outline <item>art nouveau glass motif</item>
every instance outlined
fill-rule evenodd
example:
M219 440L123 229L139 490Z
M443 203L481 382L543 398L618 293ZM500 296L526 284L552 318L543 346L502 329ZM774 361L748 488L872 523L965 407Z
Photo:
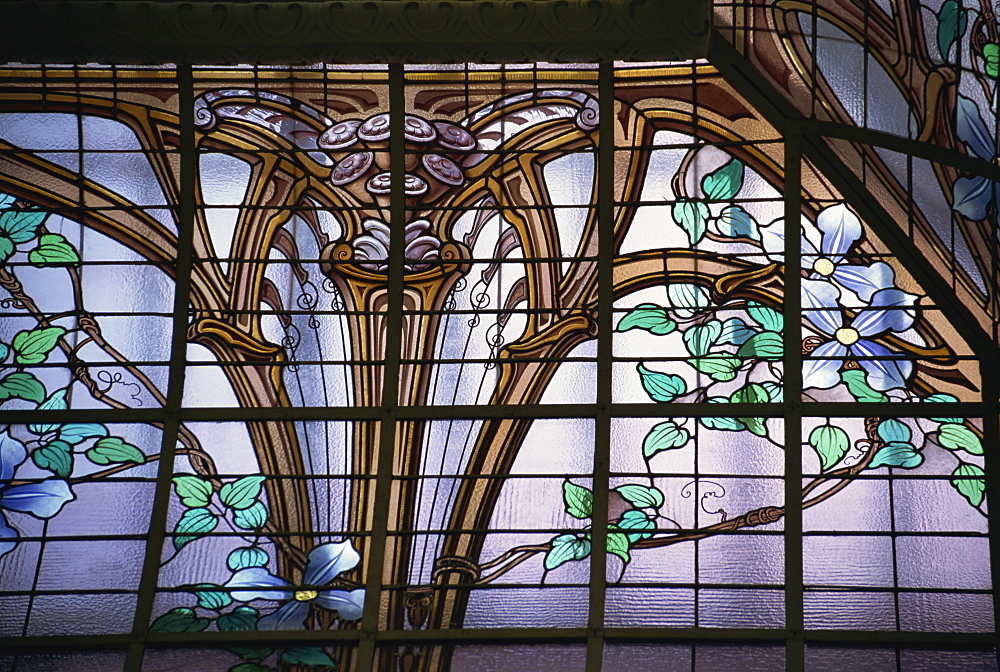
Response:
M808 631L882 631L892 657L908 657L891 637L902 632L930 633L948 653L950 634L994 631L987 523L985 418L967 411L985 389L975 350L885 238L890 226L868 220L809 157L790 152L781 133L707 63L616 65L610 87L592 66L193 68L189 89L168 69L134 70L127 88L110 68L8 67L0 114L0 403L0 636L106 636L109 670L123 651L149 669L197 665L235 672L296 669L472 669L483 660L518 660L523 669L586 666L586 628L686 628L690 642L648 644L602 640L604 663L645 670L671 646L685 670L695 657L724 669L734 654L704 637L708 629L742 631L762 645L739 656L782 670L792 609ZM504 651L448 638L451 631L529 631L560 630L558 644L513 643ZM983 186L972 177L957 180L954 210L971 221ZM956 128L971 152L987 151L982 117L969 114ZM227 638L195 663L183 644L187 632ZM844 653L814 647L816 670Z

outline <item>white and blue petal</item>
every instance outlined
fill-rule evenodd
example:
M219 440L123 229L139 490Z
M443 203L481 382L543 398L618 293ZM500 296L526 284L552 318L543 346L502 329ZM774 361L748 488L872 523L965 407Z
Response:
M350 591L340 590L333 590L321 591L316 601L317 605L325 609L337 611L341 619L348 620L358 620L362 617L365 594L364 588Z
M0 496L0 507L15 511L28 513L39 518L50 518L56 515L66 503L76 498L65 480L49 479L43 481L10 487L4 490Z
M959 96L956 107L956 134L960 140L964 142L974 154L983 159L989 160L994 156L995 148L991 136L980 114L979 107L969 98Z
M892 287L894 283L894 272L890 266L883 262L876 262L868 266L838 265L832 275L832 279L859 296L862 301L869 301L876 291Z
M307 565L304 574L303 583L307 585L318 586L326 585L340 574L354 568L360 560L360 556L352 546L350 542L346 540L342 542L333 542L320 545L316 547L309 553Z
M257 629L265 631L286 630L301 630L305 628L304 622L310 612L310 602L304 601L292 600L284 604L271 614L260 619L257 624Z
M839 309L840 290L828 281L805 279L801 280L801 299L804 316L825 333L832 334L843 325L843 317Z
M877 291L872 297L868 307L860 312L851 325L861 336L866 337L883 333L888 331L899 332L905 331L911 327L915 318L913 311L904 309L913 306L917 297L895 288L890 288Z
M13 550L16 546L19 535L16 529L8 525L4 516L0 513L0 557Z
M784 225L783 220L778 220L766 226L759 227L761 243L769 260L784 263L785 242ZM803 231L800 245L803 267L810 267L820 252L806 239Z
M848 352L846 347L835 341L820 344L812 353L812 358L803 361L803 388L813 388L828 389L838 384L841 380L839 370L843 363L842 358ZM835 359L813 359L831 357Z
M953 209L957 211L970 220L983 220L986 216L986 208L994 194L993 181L981 176L957 178L953 188Z
M12 480L15 468L23 462L27 456L27 452L23 443L11 436L8 431L0 432L0 482Z
M231 591L233 599L245 602L260 599L276 601L291 599L293 595L292 591L286 589L290 584L284 580L275 576L262 567L254 567L240 570L233 574L232 578L224 585L228 588L245 589Z
M822 233L820 254L831 258L835 262L839 261L851 247L862 236L862 225L858 217L843 204L827 207L817 216L817 226Z
M859 340L850 347L851 354L860 357L869 357L875 359L861 359L857 362L868 373L868 384L875 389L882 391L904 387L913 369L913 363L907 360L897 358L890 350L878 344L865 340Z

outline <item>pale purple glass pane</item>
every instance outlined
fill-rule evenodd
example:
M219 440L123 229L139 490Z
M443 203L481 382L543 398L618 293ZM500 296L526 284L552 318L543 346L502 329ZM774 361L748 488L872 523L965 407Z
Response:
M700 645L695 648L695 663L693 667L693 672L731 672L737 670L741 670L757 672L781 672L785 670L785 655L784 646L750 645Z
M899 597L900 615L900 628L905 631L983 632L993 632L995 627L993 609L992 596L988 594L901 593Z
M204 649L173 650L169 649L147 649L144 655L142 665L142 672L176 672L182 670L203 670L207 672L223 672L241 663L241 657L229 651ZM269 664L277 662L274 655L265 659Z
M536 588L491 589L474 591L470 597L468 612L464 623L465 627L482 627L486 628L505 627L583 627L587 620L589 604L587 588L561 588L553 587L540 590Z
M893 649L825 647L809 645L806 648L806 672L841 672L845 670L862 669L866 672L897 672L896 659L896 653Z
M896 626L895 609L893 594L885 592L807 591L804 595L804 617L806 627L810 629L894 630Z
M996 651L952 651L917 649L901 649L900 654L900 672L994 672L998 669Z
M853 481L833 497L803 511L803 530L811 531L889 531L891 527L891 513L888 506L889 498L889 487L887 481L862 479Z
M703 589L698 592L699 618L698 624L703 627L752 628L784 628L784 590L724 589Z
M892 545L890 537L862 536L808 536L803 539L804 582L808 585L818 585L892 587L893 583Z
M130 632L132 628L136 598L134 594L78 594L76 595L39 595L35 598L27 629L27 636L58 635L120 634Z
M604 669L613 670L627 670L631 672L690 672L692 664L692 647L688 645L634 644L606 644L604 649L603 660Z
M699 581L707 583L779 584L784 583L784 539L782 535L736 534L712 537L698 542Z
M692 627L694 623L695 595L692 589L676 589L647 587L627 588L618 588L608 587L606 599L605 621L608 626L661 627Z
M907 587L991 589L989 539L972 537L899 537L896 542L900 586Z
M473 646L456 646L452 659L451 672L484 672L488 670L557 670L569 672L583 672L586 662L586 647L581 645L544 645Z
M124 669L126 654L122 652L105 651L107 652L80 652L39 655L34 654L8 657L0 657L0 671L5 672L21 671L28 672L96 672L117 672Z
M86 541L50 541L45 543L37 586L37 590L67 590L138 589L144 556L145 544L143 540L90 540Z
M30 597L26 595L0 595L0 636L21 636L29 608Z

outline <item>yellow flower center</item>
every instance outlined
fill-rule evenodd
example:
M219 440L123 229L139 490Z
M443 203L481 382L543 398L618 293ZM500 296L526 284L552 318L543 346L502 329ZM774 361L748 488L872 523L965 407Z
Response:
M835 270L835 266L833 262L826 258L818 258L813 265L813 270L817 273L823 276L831 276Z
M859 340L860 336L857 330L849 327L845 327L837 330L834 335L838 342L845 346L849 346L855 343Z
M317 598L319 594L318 591L312 590L299 590L294 593L294 598L296 601L305 602L311 601Z

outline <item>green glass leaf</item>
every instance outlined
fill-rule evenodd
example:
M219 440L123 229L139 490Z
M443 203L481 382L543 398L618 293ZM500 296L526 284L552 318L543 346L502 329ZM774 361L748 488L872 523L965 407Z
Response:
M204 507L208 506L213 490L212 483L197 476L191 475L182 475L173 477L173 481L176 493L180 499L182 504L188 507Z
M742 319L733 317L725 320L722 324L722 329L718 338L717 342L721 344L731 344L739 346L744 343L758 332L748 326Z
M109 433L107 428L103 425L96 423L68 423L59 426L57 434L59 439L63 440L72 445L76 445L88 439L94 438L107 437Z
M255 662L244 662L231 667L227 672L271 672L271 668ZM229 649L238 655L239 655L238 649ZM266 649L268 655L274 651L270 649Z
M686 393L687 389L686 382L679 376L652 371L640 363L637 367L643 387L652 400L660 402L669 402Z
M0 382L0 401L12 398L18 398L39 403L44 400L46 391L44 386L33 374L25 372L15 372L4 377Z
M985 62L984 66L984 70L987 75L992 78L997 79L1000 72L1000 45L993 43L989 43L984 46L982 51Z
M628 530L627 535L631 544L643 539L651 537L652 533L645 531L655 528L655 522L649 518L647 514L640 510L633 509L625 512L617 523L617 527L621 529ZM630 530L638 530L633 532Z
M654 304L641 304L629 311L618 323L616 331L623 332L632 329L641 329L656 335L665 335L675 330L677 326L676 322L670 319L666 309Z
M174 531L178 536L173 537L173 544L178 551L198 537L214 530L218 523L218 517L206 508L192 508L185 511L178 521Z
M270 648L256 648L230 647L228 650L246 659L262 659L267 657L274 653L274 650ZM265 668L267 672L271 672L269 668Z
M231 604L233 600L230 594L223 590L202 590L193 592L197 598L199 606L206 609L217 611ZM217 584L205 583L203 584L197 584L196 588L221 588Z
M269 561L269 557L266 551L260 548L254 547L241 547L232 551L227 558L227 565L230 570L234 572L244 569L254 567L265 567Z
M68 388L62 388L54 392L37 407L40 410L65 410L68 406L66 399ZM43 435L57 429L59 425L55 424L32 424L28 426L28 430L33 433L39 435Z
M29 262L39 267L49 265L68 265L78 266L81 261L75 248L61 235L55 234L47 234L40 237L38 247L29 253Z
M185 607L177 607L158 617L149 628L149 632L198 632L204 630L210 623L209 619L199 618L193 609Z
M910 442L912 435L910 427L900 421L893 419L888 419L879 423L876 431L878 435L884 442L889 443L895 442L906 443Z
M964 425L956 424L942 424L939 429L938 442L941 446L953 450L964 450L975 455L984 455L982 440L974 432Z
M634 484L619 486L614 489L627 501L633 506L639 509L646 508L652 508L657 509L664 504L664 494L657 488Z
M747 301L747 311L751 318L766 330L771 332L780 333L783 328L783 317L781 313L756 301Z
M299 648L287 649L281 653L281 658L283 661L291 664L296 664L327 667L331 668L336 667L336 663L321 647L297 647Z
M0 213L0 230L4 231L11 241L18 244L30 241L36 237L38 230L48 215L45 211L10 209Z
M220 631L251 631L255 629L259 616L259 612L254 608L247 606L237 606L232 612L220 616L217 622L218 627ZM251 653L261 653L264 655L247 655L244 657L253 658L262 658L271 653L270 649L262 650L250 650Z
M760 417L739 417L738 420L744 424L749 431L758 436L767 436L767 428L765 419Z
M19 364L36 364L44 362L49 354L56 346L59 340L67 331L61 327L42 327L27 331L22 331L15 335L11 345L16 352L15 362Z
M745 210L741 206L733 205L723 209L716 221L718 230L721 235L728 237L740 237L760 240L759 226L756 220Z
M629 540L627 535L621 533L609 531L607 535L607 551L621 558L627 565L631 560L629 549Z
M729 431L742 431L746 429L745 425L734 417L703 417L698 419L702 425L710 429ZM731 403L729 398L715 396L717 397L709 397L707 401L710 403L715 403L726 404Z
M4 343L0 342L0 362L5 361L11 349ZM7 397L1 397L4 398L9 398L9 394Z
M686 201L682 200L672 204L671 215L675 223L679 225L687 234L691 245L697 244L704 236L706 232L708 219L710 215L709 208L705 203L697 201Z
M967 11L962 9L958 0L947 0L942 4L938 14L937 43L942 58L946 61L952 45L965 33L967 25Z
M583 559L590 555L591 541L572 534L565 534L554 538L551 542L551 548L546 554L544 561L544 566L547 571L554 569L567 562Z
M726 200L734 198L742 187L744 178L744 166L740 160L734 158L718 169L707 175L702 179L701 187L706 196L712 200Z
M781 385L775 382L768 381L759 384L766 392L768 396L768 401L774 403L783 402L783 389Z
M702 357L690 358L685 361L698 370L716 381L723 382L731 381L736 377L736 373L743 364L743 359L723 353L711 353Z
M234 509L245 509L251 506L256 502L261 490L263 482L267 479L263 476L247 476L222 486L219 493L220 500L226 505Z
M730 397L731 403L746 403L751 404L766 403L770 401L770 396L767 390L763 385L756 383L750 383L744 387L733 392Z
M568 480L565 480L562 487L566 513L576 518L583 519L589 518L592 514L593 502L593 495L592 491L586 488L575 484Z
M854 399L860 402L884 402L888 401L888 397L883 393L872 388L867 382L867 374L862 370L855 369L841 372L841 378L846 385L850 393Z
M34 450L31 455L33 461L39 468L51 471L61 478L69 478L72 472L74 458L71 445L63 441L55 440Z
M262 502L257 501L249 507L245 509L235 510L234 522L238 526L244 529L251 530L259 530L266 524L268 517L268 513L267 509Z
M698 285L687 283L672 283L667 286L668 294L668 300L676 315L683 319L688 319L696 315L710 305L710 295L705 289Z
M108 437L100 440L90 449L86 453L87 457L95 464L102 465L131 462L138 464L146 463L146 456L135 446L118 437Z
M977 507L983 502L985 491L985 473L983 469L973 464L961 463L952 474L951 484L967 499L972 506Z
M910 442L892 442L884 445L879 449L868 466L869 469L885 466L908 468L915 468L923 462L923 457Z
M12 240L5 234L0 234L0 263L5 263L13 254L16 248Z
M646 436L643 442L643 455L647 459L662 451L679 448L686 445L690 437L689 432L674 421L667 421L655 425Z
M690 354L697 357L707 354L710 348L716 341L720 335L722 330L722 323L717 320L710 320L704 324L691 327L684 332L683 339Z
M742 345L737 352L740 357L760 359L763 360L775 360L780 359L783 355L783 342L782 337L778 334L770 331L766 331L756 335Z
M955 403L959 400L952 395L943 393L936 393L923 398L922 401L929 403ZM952 417L950 418L931 418L933 421L941 423L949 423L962 424L965 419Z
M847 452L850 446L849 437L843 429L830 425L824 425L814 429L810 434L808 442L820 458L822 472L828 470L840 461Z

